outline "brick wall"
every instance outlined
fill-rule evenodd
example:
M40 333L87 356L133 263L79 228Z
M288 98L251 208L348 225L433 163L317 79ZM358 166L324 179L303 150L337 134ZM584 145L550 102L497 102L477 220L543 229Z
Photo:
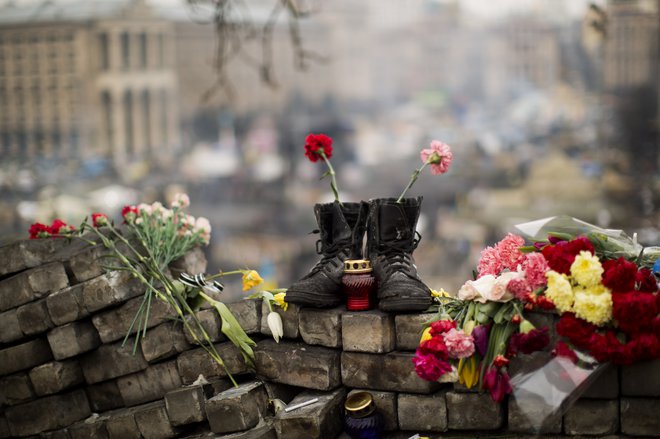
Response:
M283 317L285 339L275 344L265 323L266 306L253 299L229 305L243 327L259 343L255 350L257 375L249 371L236 348L221 335L219 319L213 310L201 310L198 316L214 339L219 352L241 385L234 389L224 373L176 322L166 307L153 305L147 336L133 351L133 340L121 345L143 293L140 285L120 273L104 273L98 260L104 250L55 239L16 242L0 249L0 437L83 438L319 438L348 437L342 433L342 407L347 394L357 389L370 390L384 418L387 438L407 438L418 432L435 438L445 435L468 437L502 435L527 438L535 435L513 397L500 404L493 403L489 395L476 393L459 385L424 382L415 375L411 360L427 315L388 315L377 311L347 312L342 308L327 310L302 309L290 304L288 311L277 310ZM660 437L660 360L623 368L609 367L565 414L552 419L543 426L542 433L558 437L581 436L604 437ZM294 411L273 415L267 400L277 398L290 405L314 397L320 402ZM533 369L550 355L545 351L511 362L511 375ZM203 271L206 263L200 250L187 254L172 270ZM536 325L552 324L554 317L548 313L533 316Z

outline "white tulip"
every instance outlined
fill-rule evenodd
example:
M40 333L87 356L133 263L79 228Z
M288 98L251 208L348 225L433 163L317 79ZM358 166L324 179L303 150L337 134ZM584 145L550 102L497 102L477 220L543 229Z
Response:
M267 324L272 333L273 337L278 344L280 339L283 335L283 325L281 317L278 313L274 312L270 312L267 317Z

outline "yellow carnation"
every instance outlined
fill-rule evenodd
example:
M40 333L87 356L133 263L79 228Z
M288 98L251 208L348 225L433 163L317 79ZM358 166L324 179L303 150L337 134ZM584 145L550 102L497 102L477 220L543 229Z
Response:
M604 270L598 258L587 251L581 251L576 257L570 268L571 274L574 280L580 285L586 287L590 287L601 283L601 278Z
M612 298L608 289L599 285L591 288L578 288L575 292L575 300L573 308L576 316L585 320L598 326L602 326L610 321L612 317Z
M547 289L544 295L549 298L560 312L568 312L572 311L574 296L571 285L566 276L555 271L551 270L545 273L548 280Z

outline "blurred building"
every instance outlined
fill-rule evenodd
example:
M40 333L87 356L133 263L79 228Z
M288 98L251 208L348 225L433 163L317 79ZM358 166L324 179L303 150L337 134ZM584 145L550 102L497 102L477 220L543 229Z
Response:
M519 94L534 89L552 89L558 84L560 77L560 47L557 29L553 24L534 16L512 16L495 27L484 43L486 47L487 66L485 71L489 74L484 78L487 97L501 97Z
M607 27L605 38L603 74L605 87L612 90L652 84L657 83L660 74L658 66L658 46L660 40L659 27L658 7L656 2L633 0L610 0L606 7Z
M85 1L58 4L52 1L18 4L10 2L0 7L0 155L22 160L45 157L111 157L117 167L136 160L168 161L178 144L177 87L173 53L173 24L157 17L143 0L121 1Z

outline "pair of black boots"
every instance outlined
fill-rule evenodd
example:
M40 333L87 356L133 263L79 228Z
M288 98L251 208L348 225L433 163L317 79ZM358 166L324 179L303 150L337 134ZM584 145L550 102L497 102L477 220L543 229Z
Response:
M422 197L403 199L400 203L393 198L372 200L368 202L315 204L314 210L321 238L317 243L317 252L323 256L307 275L295 283L287 290L286 301L300 305L321 308L335 307L342 302L341 282L345 259L361 258L363 237L367 233L367 254L373 268L373 274L378 284L379 309L388 312L409 312L426 310L432 302L429 288L419 279L412 255L419 241L416 226L420 211Z

